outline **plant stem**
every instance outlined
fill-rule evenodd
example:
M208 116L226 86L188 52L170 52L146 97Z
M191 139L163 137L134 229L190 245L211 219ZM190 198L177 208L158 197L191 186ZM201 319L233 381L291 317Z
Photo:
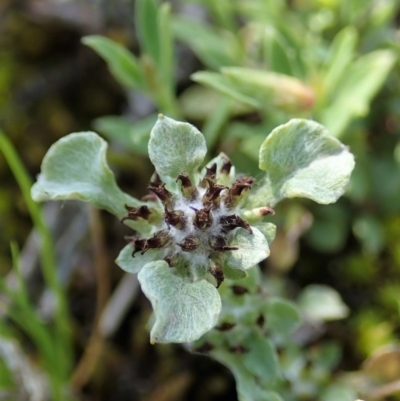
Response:
M47 285L53 291L56 301L56 310L54 316L55 326L54 353L60 357L57 358L58 364L57 368L60 375L60 379L67 379L69 371L72 365L72 348L70 328L70 319L65 292L57 276L56 263L52 235L43 218L41 207L32 200L30 193L32 182L15 149L11 142L0 129L0 150L3 154L19 186L26 204L33 223L35 227L38 231L41 239L40 254L42 274ZM60 389L53 389L56 393L60 393Z

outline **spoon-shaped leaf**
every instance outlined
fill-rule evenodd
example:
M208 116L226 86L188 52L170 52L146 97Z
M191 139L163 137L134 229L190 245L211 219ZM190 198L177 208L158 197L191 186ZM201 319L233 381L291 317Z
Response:
M260 149L260 169L266 171L266 179L263 186L255 196L251 203L274 205L284 198L305 197L322 204L328 204L336 201L344 192L355 164L354 157L343 144L335 138L321 125L311 120L293 119L273 130L263 143Z
M206 154L207 150L205 140L203 134L190 124L176 121L170 118L160 115L158 120L151 132L149 144L149 156L158 174L162 177L169 177L175 180L181 172L186 172L191 177L195 176L198 168L202 162Z
M31 190L32 198L38 202L50 200L66 200L71 199L85 201L99 208L107 210L120 218L126 215L125 204L132 206L139 206L140 202L121 191L117 185L113 174L107 164L106 157L107 143L94 132L85 132L81 133L74 133L62 138L50 147L42 162L41 172Z
M152 262L143 267L138 276L141 288L152 304L155 316L155 322L151 330L151 343L178 343L195 341L217 324L218 319L221 308L221 300L217 289L206 280L192 281L181 276L174 275L166 261L161 261Z

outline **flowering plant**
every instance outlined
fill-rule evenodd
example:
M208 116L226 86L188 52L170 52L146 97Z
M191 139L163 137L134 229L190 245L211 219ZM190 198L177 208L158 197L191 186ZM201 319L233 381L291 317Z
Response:
M256 183L253 178L236 174L235 169L227 156L222 153L199 170L206 154L205 137L193 126L161 115L150 134L149 155L156 170L148 187L150 194L140 201L122 192L117 185L106 161L107 142L93 132L71 134L60 140L51 147L43 160L41 173L32 189L32 196L35 201L78 199L110 211L136 231L134 235L127 238L128 244L121 252L116 261L121 268L130 273L137 273L141 288L152 304L155 317L151 332L151 342L193 342L217 325L221 312L221 300L219 290L225 279L239 282L248 276L248 270L269 256L269 244L275 236L275 225L264 221L266 216L273 214L273 207L283 198L304 197L325 204L335 202L343 193L354 165L354 158L347 148L329 134L323 126L311 120L294 119L272 131L261 145L259 167L265 173ZM240 286L235 286L233 291L240 292Z

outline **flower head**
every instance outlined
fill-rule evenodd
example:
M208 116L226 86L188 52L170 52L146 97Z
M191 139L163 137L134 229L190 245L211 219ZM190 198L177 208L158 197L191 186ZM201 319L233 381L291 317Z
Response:
M166 189L166 184L157 175L148 188L159 200L159 209L163 208L162 217L155 226L157 231L151 236L147 238L133 236L126 238L133 246L132 256L139 252L143 256L149 249L160 249L159 257L166 261L170 267L180 270L186 269L191 272L194 278L203 277L208 273L212 274L219 288L224 278L223 268L232 251L239 251L239 246L230 244L237 233L237 229L247 230L246 237L253 236L256 229L251 227L249 223L241 217L242 211L241 206L255 180L250 177L240 177L233 180L231 173L233 167L231 161L224 155L220 155L218 166L216 161L206 166L196 183L191 180L186 172L181 172L174 182L179 185L172 185L170 190ZM126 206L128 213L121 221L142 219L149 220L153 212L145 205L137 207ZM259 243L260 252L257 258L252 261L254 265L268 256L268 244L266 240ZM265 208L270 213L274 212L269 208ZM226 185L229 181L233 181L230 186Z
M320 203L331 203L342 195L354 165L353 155L336 139L330 136L324 127L312 121L296 119L278 127L267 137L260 149L260 169L265 172L257 182L251 177L236 175L234 166L226 155L221 154L211 161L200 171L206 152L205 138L195 127L160 115L150 135L149 155L156 171L148 187L149 194L141 202L120 190L106 161L107 143L93 132L71 134L55 143L46 154L41 167L42 171L32 189L32 196L35 201L78 199L110 211L135 231L127 238L128 244L121 252L116 261L121 268L131 273L137 273L141 288L152 304L155 316L151 332L151 342L189 342L197 339L217 324L222 302L217 288L223 286L224 279L239 280L247 275L246 271L269 256L269 243L275 235L275 225L264 221L265 216L272 214L274 205L282 199L302 196Z

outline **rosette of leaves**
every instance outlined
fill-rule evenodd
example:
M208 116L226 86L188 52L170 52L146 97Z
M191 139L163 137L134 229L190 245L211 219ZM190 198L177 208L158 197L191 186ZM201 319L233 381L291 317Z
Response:
M234 167L226 155L221 154L200 169L206 154L206 144L203 135L193 126L161 115L150 134L149 155L156 170L148 188L150 194L140 201L120 191L106 160L107 143L94 132L74 133L61 139L50 148L43 161L38 179L32 188L32 198L37 201L76 199L88 202L95 206L110 211L135 231L128 239L128 243L115 262L128 273L137 273L141 288L152 304L155 317L151 332L151 342L193 342L217 325L221 309L220 288L225 280L240 280L248 276L247 271L269 256L269 242L274 238L275 226L264 219L273 212L272 206L284 198L305 197L324 204L336 201L343 193L354 165L354 158L347 148L329 134L324 127L314 121L295 119L278 127L268 135L260 149L260 168L264 173L257 183L253 178L236 174Z

